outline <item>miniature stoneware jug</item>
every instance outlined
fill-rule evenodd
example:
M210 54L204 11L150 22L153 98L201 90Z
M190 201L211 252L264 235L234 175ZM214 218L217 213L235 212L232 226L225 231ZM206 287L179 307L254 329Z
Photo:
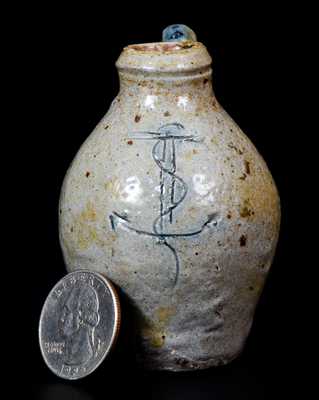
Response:
M114 282L129 300L132 306L137 330L130 333L136 337L139 360L148 368L178 371L200 369L227 363L234 359L242 350L252 324L254 312L273 258L278 237L280 221L280 203L275 184L264 161L254 146L216 100L212 86L211 58L204 45L199 42L186 40L130 45L123 50L116 64L120 79L120 90L107 113L81 147L66 175L62 188L59 211L60 240L68 272L84 268L102 273Z

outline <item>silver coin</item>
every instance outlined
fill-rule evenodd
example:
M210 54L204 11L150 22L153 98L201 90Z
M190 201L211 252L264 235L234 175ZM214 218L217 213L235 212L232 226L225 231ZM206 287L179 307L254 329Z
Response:
M39 327L39 338L42 355L48 367L57 375L63 378L72 380L82 378L93 372L101 363L110 351L116 340L118 334L120 322L120 308L117 295L111 283L103 276L94 272L83 270L78 270L67 275L57 283L48 296L42 310Z

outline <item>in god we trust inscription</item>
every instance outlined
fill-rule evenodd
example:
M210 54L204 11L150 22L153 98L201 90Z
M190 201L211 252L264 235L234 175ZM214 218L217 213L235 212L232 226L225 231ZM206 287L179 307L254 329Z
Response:
M175 287L179 279L180 261L179 256L174 246L174 239L192 237L201 234L205 228L210 228L211 224L216 225L216 213L207 216L206 220L201 226L187 232L169 231L167 227L174 224L173 213L185 201L188 191L188 187L184 179L177 174L177 166L178 156L176 146L177 142L201 142L200 138L194 135L187 134L183 125L179 123L170 123L162 126L155 132L148 131L131 133L129 137L140 140L153 140L155 143L152 149L152 157L154 161L159 169L159 186L160 190L159 199L159 214L154 218L153 225L153 231L147 231L131 225L130 221L126 214L122 212L113 211L109 217L112 230L116 231L118 227L128 230L137 234L154 237L159 243L167 248L172 254L175 266L175 275L173 285Z
M67 275L54 287L47 298L41 313L39 329L39 337L41 352L48 367L58 376L68 379L79 379L91 373L99 366L111 349L116 339L118 333L120 320L120 310L118 298L113 287L109 281L98 273L82 270L78 270Z

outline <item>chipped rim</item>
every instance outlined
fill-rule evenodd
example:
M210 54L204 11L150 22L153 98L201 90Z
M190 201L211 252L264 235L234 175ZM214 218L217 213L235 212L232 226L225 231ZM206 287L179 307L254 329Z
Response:
M205 46L201 42L185 41L180 42L159 42L136 44L132 44L124 48L116 63L116 66L120 72L137 72L150 73L154 72L159 73L190 73L198 71L209 71L212 63L212 60Z
M132 44L125 47L123 51L131 50L145 53L149 54L150 52L155 53L170 53L183 51L196 48L203 46L200 42L189 41L185 41L173 42L156 42L136 44Z

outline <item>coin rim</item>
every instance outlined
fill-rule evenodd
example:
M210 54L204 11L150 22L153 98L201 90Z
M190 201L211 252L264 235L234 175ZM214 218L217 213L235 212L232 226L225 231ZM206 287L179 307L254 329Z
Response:
M76 269L78 270L69 273L59 280L54 286L49 293L45 301L41 311L38 330L40 351L47 367L57 376L64 379L69 380L75 380L84 378L89 375L97 369L111 351L115 345L119 332L121 321L121 310L119 298L117 293L113 284L109 279L99 272L93 271L86 269ZM87 273L93 275L103 281L106 286L111 294L112 299L114 308L114 324L112 334L109 345L103 356L95 366L87 373L85 375L68 377L61 374L54 370L47 360L42 347L41 339L41 335L43 322L43 316L45 312L46 307L50 297L55 290L61 283L64 280L69 276L78 274L80 273Z

